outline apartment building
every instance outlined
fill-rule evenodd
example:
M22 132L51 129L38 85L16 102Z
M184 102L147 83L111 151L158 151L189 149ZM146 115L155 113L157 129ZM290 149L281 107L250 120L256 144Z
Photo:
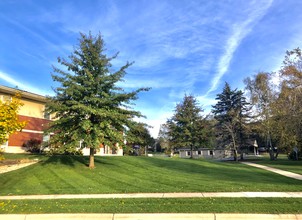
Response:
M44 130L52 119L50 115L45 113L45 107L47 100L45 96L40 95L25 91L0 85L0 100L4 101L9 100L17 93L21 93L21 101L23 104L18 113L19 121L27 121L25 128L21 131L10 135L8 141L5 143L0 143L0 147L6 152L11 153L21 153L27 150L21 146L26 142L31 139L36 139L41 141L47 141L50 137L44 135ZM106 146L100 146L100 148L96 150L96 154L101 156L110 155L123 156L123 148L118 146L117 143L117 147L113 148ZM89 155L89 148L85 148L81 150L84 155ZM79 141L79 148L81 148L81 141Z
M51 120L50 115L45 114L45 105L47 101L45 97L40 95L17 89L4 86L0 86L0 100L4 101L9 100L18 92L21 94L21 101L23 104L18 113L19 121L26 121L27 123L24 129L9 136L8 142L1 144L1 148L6 152L15 153L20 153L26 151L22 146L25 142L31 139L37 139L41 141L46 139L49 137L44 136L43 131L47 125Z

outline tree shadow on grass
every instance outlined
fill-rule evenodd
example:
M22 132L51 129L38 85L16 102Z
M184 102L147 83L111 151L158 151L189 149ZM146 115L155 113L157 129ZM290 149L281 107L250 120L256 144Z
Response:
M68 166L75 167L76 163L80 163L86 166L88 166L88 164L85 157L81 156L69 155L51 155L53 156L49 156L49 158L42 163L42 165L53 164L60 164Z
M85 167L89 167L89 156L73 155L51 155L53 156L49 156L49 158L42 163L42 165L51 164L60 164L68 166L75 167L77 163L84 165ZM103 157L95 157L95 164L98 165L96 164L114 165L114 164L106 162L106 160L103 160Z

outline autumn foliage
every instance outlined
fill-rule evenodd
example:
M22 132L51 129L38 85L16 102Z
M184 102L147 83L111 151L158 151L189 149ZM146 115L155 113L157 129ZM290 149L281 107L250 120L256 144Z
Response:
M21 96L20 94L16 94L11 100L3 101L0 100L0 144L1 144L7 141L10 134L12 134L15 132L20 130L25 127L26 123L27 122L20 122L18 119L18 112L21 106L23 105L20 100Z

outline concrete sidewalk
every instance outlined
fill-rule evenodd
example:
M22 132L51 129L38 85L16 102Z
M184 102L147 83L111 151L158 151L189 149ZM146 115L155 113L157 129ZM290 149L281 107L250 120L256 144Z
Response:
M38 163L38 161L31 161L33 162L21 163L12 165L8 165L0 166L0 174L9 172L19 169L32 165Z
M302 180L302 175L287 171L286 171L279 169L266 166L254 163L248 162L241 162L241 163L251 166L259 168L276 173L287 177L292 178L299 180Z
M0 220L54 220L52 219L59 220L71 219L74 220L155 220L182 220L186 219L193 220L217 220L234 219L255 220L259 220L266 219L270 220L277 219L295 220L300 219L302 220L302 214L248 214L218 213L220 214L212 213L189 214L185 213L165 213L143 214L90 214L86 214L80 213L82 214L24 214L4 215L0 215Z
M4 196L0 196L0 200L20 200L27 199L36 200L59 199L99 199L120 198L130 198L128 199L135 198L200 198L219 197L223 197L238 198L242 197L251 198L259 197L292 198L302 198L302 192L204 192L200 193L140 193L118 194L68 194L46 195L26 195Z

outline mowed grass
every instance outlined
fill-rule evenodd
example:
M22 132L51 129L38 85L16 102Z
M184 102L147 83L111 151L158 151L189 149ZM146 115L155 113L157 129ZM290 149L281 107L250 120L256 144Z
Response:
M302 213L302 199L296 198L195 198L145 199L142 198L138 199L82 199L50 200L26 200L4 201L0 201L0 214L20 214L24 213L28 214L39 213L266 213L275 214L286 213L297 214Z
M95 160L96 169L90 170L87 166L89 157L79 156L38 156L41 161L37 164L7 173L0 174L0 195L56 194L123 193L152 192L215 192L256 191L301 191L302 187L301 181L289 178L263 170L251 167L240 163L230 162L219 162L215 161L166 158L138 157L96 157ZM5 155L7 159L15 156L12 155ZM31 155L23 155L23 157L36 157Z

